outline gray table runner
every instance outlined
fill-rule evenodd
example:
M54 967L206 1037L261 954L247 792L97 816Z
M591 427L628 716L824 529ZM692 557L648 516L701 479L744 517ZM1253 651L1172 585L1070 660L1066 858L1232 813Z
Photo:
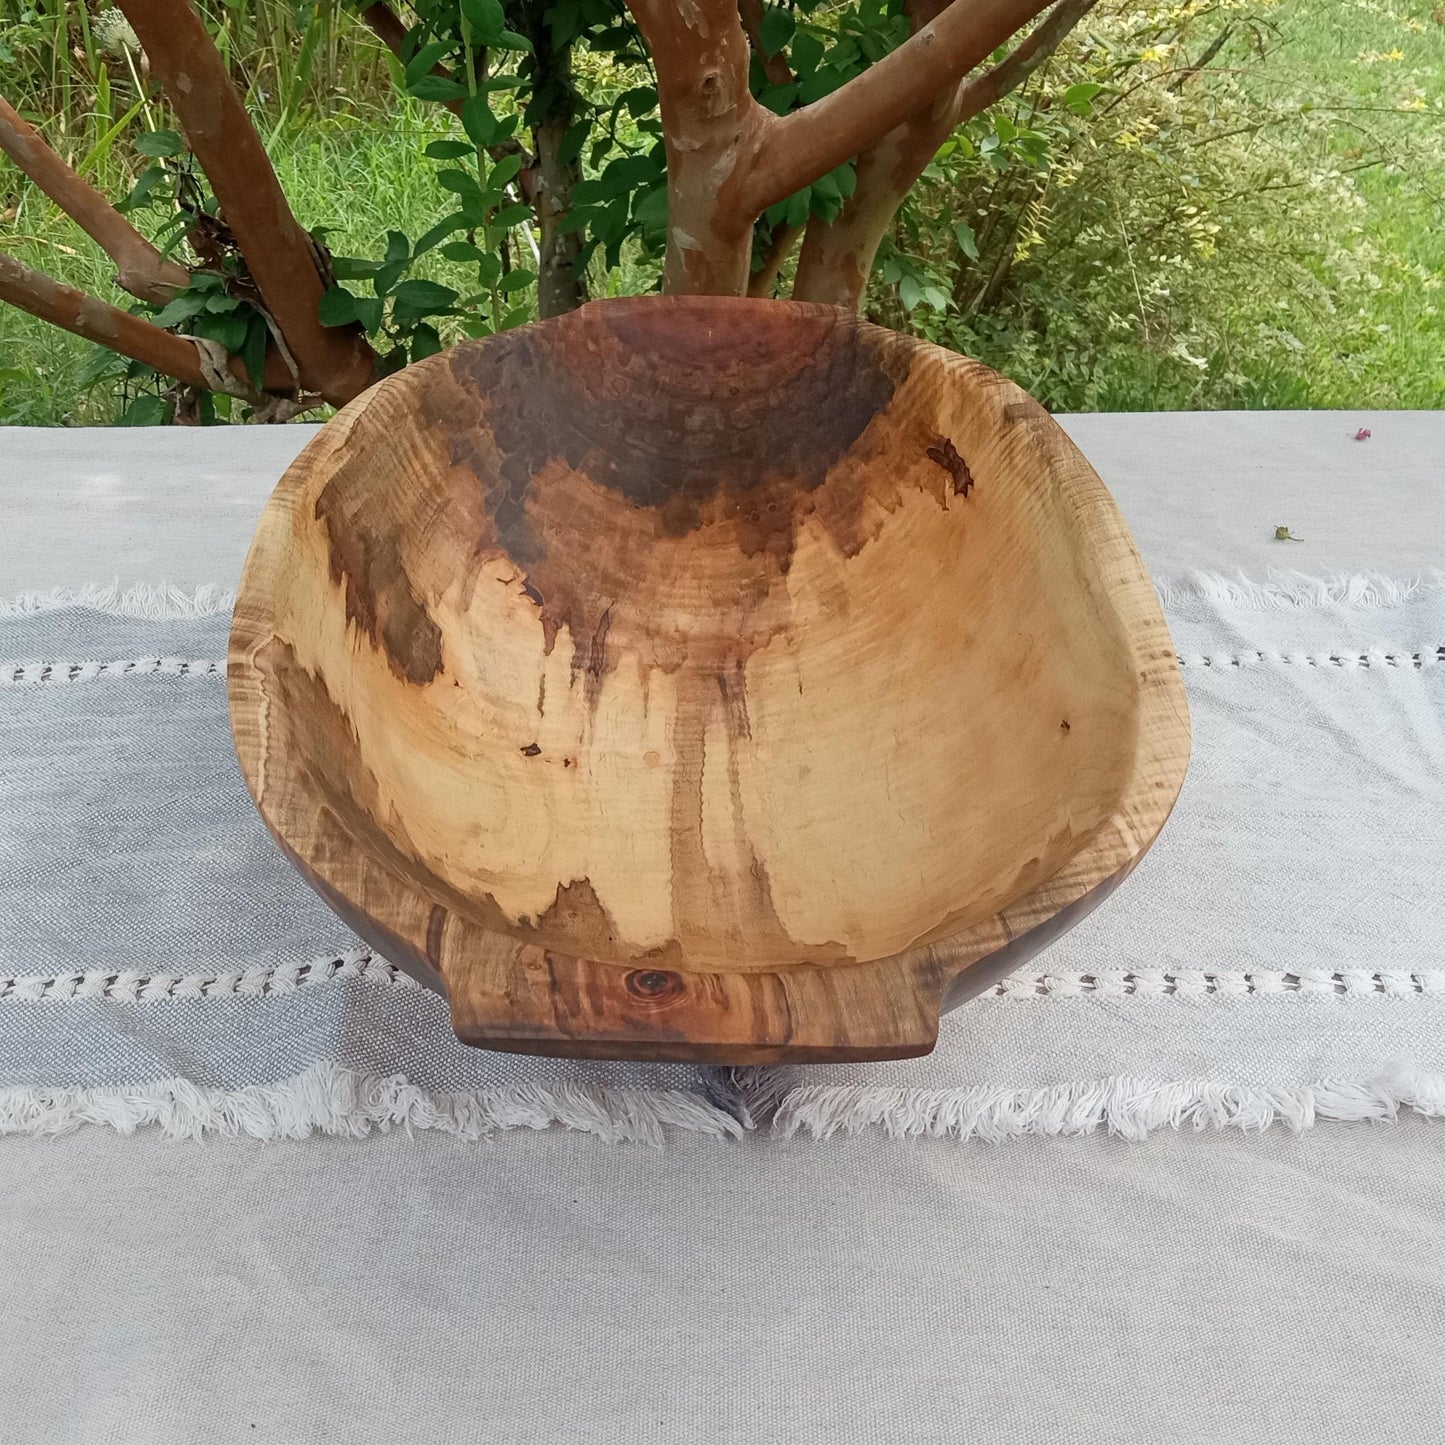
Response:
M947 1018L932 1057L892 1064L735 1071L536 1059L464 1048L452 1037L445 1005L352 937L279 856L247 797L230 747L223 676L229 597L217 587L190 594L161 587L18 598L0 622L0 1130L52 1133L89 1121L193 1135L212 1129L266 1136L437 1127L471 1139L500 1128L561 1123L616 1139L660 1140L665 1125L724 1135L761 1122L823 1134L866 1127L985 1138L1109 1129L1136 1137L1159 1125L1289 1123L1445 1110L1445 871L1445 591L1438 577L1253 580L1199 576L1161 582L1194 710L1195 758L1176 815L1153 853L1117 897L1017 977ZM1304 834L1314 840L1284 871L1271 864Z

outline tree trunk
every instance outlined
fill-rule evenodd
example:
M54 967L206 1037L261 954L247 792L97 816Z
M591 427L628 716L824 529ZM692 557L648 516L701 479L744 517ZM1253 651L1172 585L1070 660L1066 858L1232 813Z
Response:
M655 60L668 170L668 237L662 289L669 293L745 295L749 282L753 223L758 212L745 207L741 186L755 159L763 134L762 117L773 118L752 99L748 86L750 50L733 0L699 0L682 11L670 0L628 0Z
M812 218L805 234L792 298L858 309L878 249L903 198L955 127L958 111L956 90L938 98L932 108L895 128L858 157L856 190L831 224Z
M586 278L576 268L584 240L581 232L561 233L559 225L571 208L573 188L582 180L580 156L561 161L561 146L576 117L572 85L570 46L554 47L547 20L540 18L528 28L533 47L533 108L538 116L532 124L533 148L536 157L532 198L541 231L538 291L539 315L544 318L560 315L577 308L587 300Z

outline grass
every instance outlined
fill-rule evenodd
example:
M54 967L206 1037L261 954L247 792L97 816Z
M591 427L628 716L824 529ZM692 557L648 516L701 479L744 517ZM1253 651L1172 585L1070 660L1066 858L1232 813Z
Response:
M1275 140L1302 175L1328 165L1347 171L1357 199L1329 215L1327 233L1302 239L1292 220L1303 199L1285 188L1257 237L1251 271L1223 265L1201 272L1188 296L1197 316L1172 316L1171 333L1187 336L1193 321L1212 325L1213 348L1187 365L1151 344L1150 326L1106 352L1087 385L1068 382L1067 331L1030 350L1003 327L973 349L1057 405L1129 410L1187 406L1434 407L1445 405L1445 24L1445 10L1433 0L1282 1L1273 16L1288 42L1244 81L1261 98L1317 96L1318 106ZM414 236L449 208L418 151L435 133L437 108L394 104L372 85L372 100L313 93L307 103L296 85L283 85L284 67L257 67L251 94L283 185L305 225L329 227L328 242L337 254L374 255L387 226L400 222ZM114 382L78 391L75 373L92 352L89 344L0 305L0 423L45 425L111 423L124 408L124 391ZM123 305L104 255L6 163L0 166L0 248L64 280ZM126 108L127 83L121 74L101 109L71 114L67 153L93 157L95 178L110 195L123 194L137 164L124 143L95 146ZM1049 304L1078 316L1080 332L1106 321L1092 316L1090 289L1081 282ZM1275 271L1270 254L1287 256L1293 269ZM447 281L447 263L437 259L432 275Z
M1346 407L1364 404L1433 408L1445 405L1445 9L1433 0L1391 5L1377 0L1337 0L1336 4L1311 6L1305 23L1291 25L1292 40L1278 57L1278 72L1254 79L1263 92L1288 81L1330 97L1330 131L1308 142L1344 168L1370 162L1352 173L1361 204L1353 214L1342 214L1334 241L1344 256L1335 265L1360 277L1369 299L1343 315L1290 295L1269 298L1285 332L1300 343L1296 353L1287 339L1279 344L1294 356L1296 406Z

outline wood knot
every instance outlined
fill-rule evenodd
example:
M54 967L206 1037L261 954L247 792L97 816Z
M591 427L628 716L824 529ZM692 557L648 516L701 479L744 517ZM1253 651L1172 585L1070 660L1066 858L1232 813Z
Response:
M926 456L950 474L953 493L967 499L975 484L974 479L966 463L960 455L951 439L941 438L939 444L926 449Z
M660 970L633 970L626 975L625 984L627 991L633 998L654 1006L671 1003L680 999L686 988L681 976L675 972Z

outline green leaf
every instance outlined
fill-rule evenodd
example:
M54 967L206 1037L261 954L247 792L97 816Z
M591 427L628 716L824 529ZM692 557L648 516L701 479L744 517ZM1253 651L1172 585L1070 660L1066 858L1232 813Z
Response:
M815 207L820 200L825 203L841 203L842 198L840 190L834 176L830 173L821 177L812 184L813 198L813 203Z
M466 219L460 212L456 212L439 222L418 238L413 251L413 259L430 251L447 237L466 227Z
M196 319L195 327L196 333L218 342L231 354L239 353L245 342L249 324L249 314L237 312L223 315L206 315Z
M409 263L403 260L398 260L378 267L372 279L373 289L378 297L384 296L391 291Z
M443 103L467 97L468 92L465 86L449 78L425 75L406 86L407 91L417 99Z
M317 317L323 326L344 326L356 320L356 297L343 287L336 286L325 292L318 303Z
M239 300L222 292L211 292L205 299L205 311L213 313L221 313L234 311L241 304Z
M531 222L535 214L532 207L522 204L512 204L500 208L493 217L493 225L506 229Z
M491 207L495 203L489 200L479 191L476 196L462 197L461 212L469 228L476 229L483 228L489 224Z
M270 328L266 324L264 316L251 312L250 324L246 327L246 342L241 349L241 366L246 367L246 374L251 378L251 384L259 393L266 373L266 349L270 342Z
M411 360L415 362L440 352L443 348L441 340L435 328L425 323L421 323L413 330L411 344Z
M980 257L976 236L972 227L967 222L957 222L953 228L960 249L970 260L978 261Z
M470 156L474 153L474 147L462 141L441 139L430 142L425 148L423 153L428 158L441 161L452 160Z
M1078 82L1066 88L1061 98L1066 108L1080 116L1087 116L1091 110L1093 101L1106 87L1093 82Z
M515 308L506 313L498 330L508 330L525 323L531 318L531 311L528 306L524 305Z
M757 98L763 106L774 113L780 115L788 113L799 95L799 87L795 84L765 85Z
M355 302L356 317L362 324L367 334L374 335L381 326L384 307L383 299L376 297L356 297Z
M506 31L506 19L503 6L499 0L461 0L461 9L471 29L473 40L481 44L490 46L496 43Z
M806 104L810 104L840 88L849 77L844 73L830 66L824 66L817 69L801 81L799 93L800 99Z
M166 172L161 166L152 165L144 170L137 179L129 194L117 204L116 209L122 213L148 205L152 195L156 188L167 180Z
M485 147L493 143L498 127L497 117L492 111L488 97L484 93L470 97L462 106L461 119L464 130L476 147Z
M796 27L793 16L789 10L778 8L769 8L763 17L760 28L760 38L765 56L771 57L783 51L793 39Z
M422 314L431 314L448 309L459 294L451 288L429 280L416 278L402 282L395 290L394 299L397 304Z
M611 162L605 169L600 177L601 197L606 198L621 195L656 180L662 174L662 167L652 153L622 157Z
M480 260L485 254L482 250L472 243L464 241L453 241L441 246L440 253L448 260L459 263L466 263Z
M438 63L452 51L454 45L449 41L434 41L422 47L405 65L404 76L405 85L409 89L420 79L427 76Z
M142 155L153 157L166 157L178 155L185 150L184 140L176 131L169 129L160 129L139 136L135 142L135 150Z
M824 43L809 31L796 34L791 53L792 70L801 79L810 75L816 70L824 55Z
M899 283L899 295L901 303L906 311L912 311L919 303L922 298L923 288L916 276L906 274Z
M511 30L503 30L497 40L493 43L496 48L521 52L529 52L533 49L531 42L525 37Z
M788 198L785 204L784 219L789 226L803 226L806 222L811 208L810 203L811 187L806 187Z
M348 280L367 279L373 276L378 268L378 263L360 258L332 256L332 270L337 280Z
M384 258L384 262L393 262L400 259L408 258L411 254L409 238L403 233L397 230L391 229L386 232L387 244Z
M475 178L467 172L455 169L449 169L438 172L436 179L443 188L460 196L474 198L480 195L480 188Z
M586 229L597 214L595 207L575 205L558 223L557 230L561 235L571 234Z
M637 119L650 114L658 106L658 96L655 86L642 86L627 90L618 97L617 105L625 109L632 118Z
M607 198L609 193L598 180L583 180L572 187L572 201L574 206L581 205L590 205Z
M192 292L182 292L169 302L152 318L155 324L164 328L172 327L201 313L206 307L206 297Z
M498 289L504 296L526 289L536 282L537 278L533 272L523 269L514 269L500 279Z
M591 120L582 120L575 123L567 130L559 147L557 160L559 164L564 166L572 164L580 155L582 147L591 129Z
M634 205L633 218L644 230L653 231L664 229L667 223L668 209L668 195L666 186L660 186L644 194Z
M488 187L500 190L516 177L523 167L524 159L521 155L509 155L501 158L491 167L488 177Z
M100 381L123 375L127 364L126 359L106 348L96 346L76 372L76 386L86 390ZM33 380L32 376L16 368L7 368L3 374L3 380L25 383Z
M117 426L139 426L160 425L168 423L174 414L174 406L153 393L139 397L130 404L118 419Z

